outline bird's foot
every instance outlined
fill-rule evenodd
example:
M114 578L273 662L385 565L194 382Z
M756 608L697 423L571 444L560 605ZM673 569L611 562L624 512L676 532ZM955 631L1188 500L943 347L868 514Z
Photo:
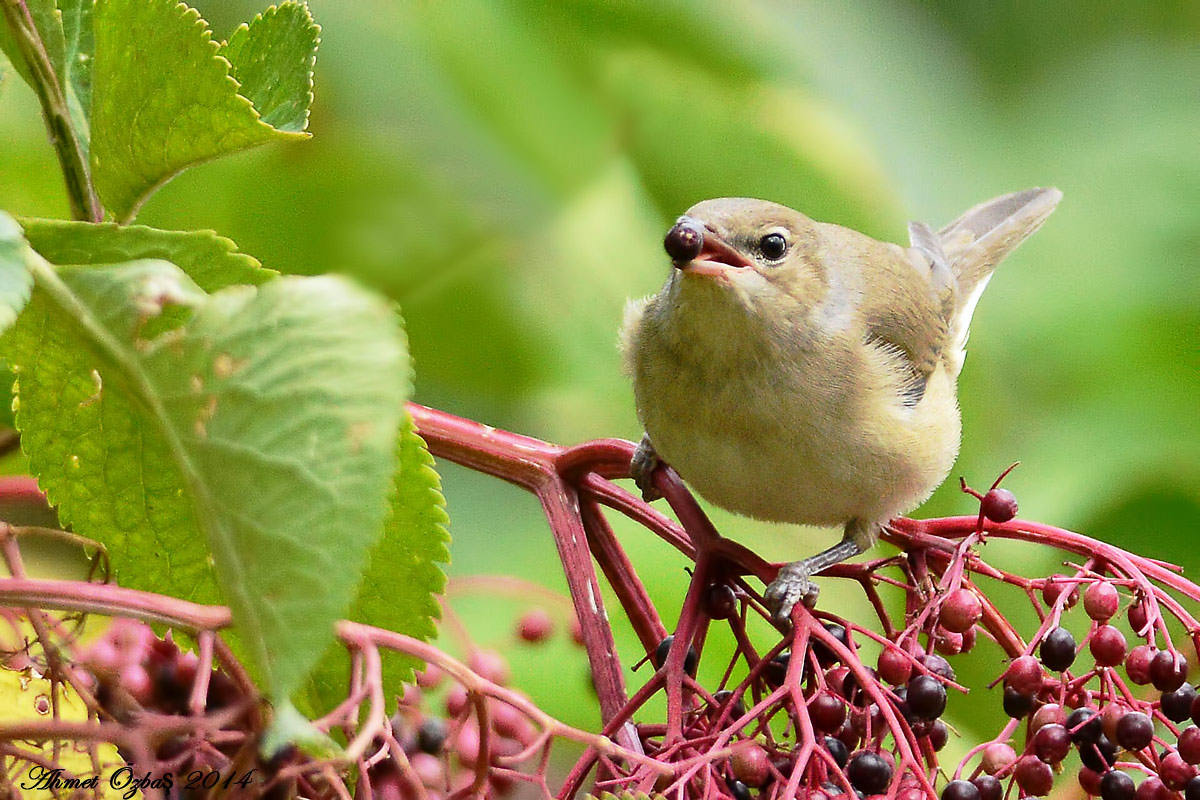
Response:
M787 564L780 568L776 577L767 587L764 594L764 599L776 622L782 625L790 624L791 613L796 604L800 603L810 609L815 607L820 591L819 586L810 579L813 571L808 559Z
M663 497L653 485L653 474L662 464L647 435L643 435L632 456L629 473L641 491L643 499L648 503Z

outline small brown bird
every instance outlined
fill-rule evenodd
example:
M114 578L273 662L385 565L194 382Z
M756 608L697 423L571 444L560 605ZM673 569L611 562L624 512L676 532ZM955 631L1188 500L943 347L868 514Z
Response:
M772 202L741 198L713 199L695 205L669 230L664 243L674 267L660 293L629 304L620 339L645 433L630 468L645 494L659 459L671 464L700 495L722 508L762 520L845 528L844 540L824 552L784 566L765 594L777 618L785 620L796 602L815 603L817 588L810 576L873 546L887 521L920 505L947 476L959 450L961 422L955 393L972 313L996 265L1044 222L1062 197L1056 188L1036 188L999 197L974 207L936 233L922 223L910 223L910 247L885 243L841 226L819 222Z

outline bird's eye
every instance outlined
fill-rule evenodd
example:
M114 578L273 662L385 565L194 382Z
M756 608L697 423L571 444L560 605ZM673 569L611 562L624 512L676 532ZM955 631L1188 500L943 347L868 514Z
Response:
M771 261L776 261L780 259L785 255L788 245L784 236L779 233L772 233L764 236L759 243L759 250L764 258Z

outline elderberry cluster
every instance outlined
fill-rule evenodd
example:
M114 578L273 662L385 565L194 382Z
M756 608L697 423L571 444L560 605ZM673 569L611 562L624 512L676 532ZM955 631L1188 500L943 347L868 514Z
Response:
M984 754L981 777L975 777L981 800L999 800L1001 777L1010 776L1025 795L1042 796L1052 790L1056 768L1076 752L1080 761L1079 784L1088 794L1111 800L1169 800L1182 794L1189 800L1200 800L1200 727L1200 697L1187 679L1189 664L1185 654L1170 646L1158 650L1150 626L1148 604L1138 597L1125 612L1132 635L1147 635L1147 643L1128 648L1126 633L1115 623L1122 599L1117 584L1104 578L1055 575L1043 581L1042 596L1047 605L1068 610L1076 605L1083 587L1083 610L1092 622L1084 643L1077 644L1074 634L1061 625L1048 628L1037 643L1037 650L1013 659L1004 674L1003 706L1009 717L1027 720L1024 752L1019 754L1009 744L992 744ZM961 789L952 800L974 800ZM1092 663L1083 658L1085 644Z
M404 751L413 773L423 786L425 796L433 800L471 789L481 768L486 774L477 796L504 798L512 796L518 785L515 776L526 759L524 754L537 738L537 729L527 716L512 705L494 697L472 696L462 684L449 680L446 673L435 665L428 665L416 675L416 685L407 687L395 714L390 719L391 732ZM374 795L399 800L419 797L391 758L381 758L368 771ZM512 677L507 658L495 651L476 647L467 658L467 668L499 688L508 688ZM551 615L538 607L521 616L514 631L518 641L536 646L549 641L556 627ZM485 706L486 729L480 727L479 705ZM578 642L578 631L571 632Z

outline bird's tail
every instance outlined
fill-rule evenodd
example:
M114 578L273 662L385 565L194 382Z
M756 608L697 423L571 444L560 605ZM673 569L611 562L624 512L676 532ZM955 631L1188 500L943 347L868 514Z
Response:
M954 319L951 324L953 352L962 353L966 340L970 321L979 298L997 264L1040 227L1061 200L1062 192L1051 187L1030 189L1001 196L975 206L939 231L937 237L957 285Z

